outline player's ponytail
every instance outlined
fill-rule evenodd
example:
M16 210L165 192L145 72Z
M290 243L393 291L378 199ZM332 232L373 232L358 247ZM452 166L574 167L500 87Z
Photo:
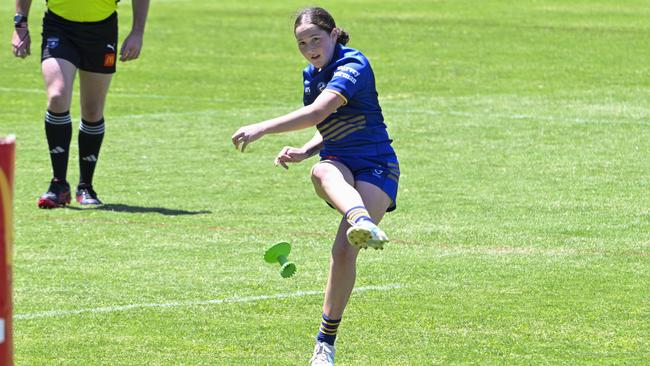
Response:
M339 29L339 34L337 38L337 42L343 45L346 45L349 41L349 39L350 37L348 32L340 28Z
M319 7L312 7L310 8L305 8L298 12L294 24L294 31L300 25L304 23L313 24L330 34L336 27L336 24L331 14L324 9ZM345 46L348 43L350 38L349 33L338 27L339 33L337 42Z

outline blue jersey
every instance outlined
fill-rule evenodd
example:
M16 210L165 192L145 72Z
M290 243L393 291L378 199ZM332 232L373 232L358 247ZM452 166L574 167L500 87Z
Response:
M335 48L332 61L319 71L311 64L303 70L304 88L304 105L311 105L319 94L325 90L338 94L346 101L344 105L316 126L323 138L323 147L320 152L321 157L330 156L376 156L394 154L378 100L373 71L368 60L360 51L337 44Z

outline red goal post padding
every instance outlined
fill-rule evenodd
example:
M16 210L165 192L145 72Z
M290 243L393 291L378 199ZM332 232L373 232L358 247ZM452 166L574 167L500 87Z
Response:
M7 366L13 365L12 324L12 256L13 230L13 187L15 152L15 138L11 136L9 137L0 137L0 295L0 365Z

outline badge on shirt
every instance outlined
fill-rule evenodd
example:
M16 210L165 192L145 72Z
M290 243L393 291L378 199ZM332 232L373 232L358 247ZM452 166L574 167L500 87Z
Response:
M110 67L114 66L116 57L116 54L114 53L106 53L104 56L104 61L103 66L106 67Z
M59 43L59 38L57 37L49 37L51 38L47 38L46 42L47 44L47 48L52 49L58 47Z

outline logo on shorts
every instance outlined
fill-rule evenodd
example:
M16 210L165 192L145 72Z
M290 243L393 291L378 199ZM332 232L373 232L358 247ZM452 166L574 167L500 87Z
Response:
M311 88L307 86L306 88L305 86L304 93L306 95L310 95L311 93Z
M116 54L114 53L106 53L104 57L104 61L103 66L106 67L110 67L114 66L115 62Z
M372 174L377 177L380 178L382 177L383 171L384 170L379 169L375 169L377 168L373 169L373 173Z
M52 49L57 48L59 44L59 38L57 37L49 37L51 38L47 38L46 42L47 44L47 48Z
M326 83L322 82L319 82L317 85L318 90L322 92L325 88L326 87Z

